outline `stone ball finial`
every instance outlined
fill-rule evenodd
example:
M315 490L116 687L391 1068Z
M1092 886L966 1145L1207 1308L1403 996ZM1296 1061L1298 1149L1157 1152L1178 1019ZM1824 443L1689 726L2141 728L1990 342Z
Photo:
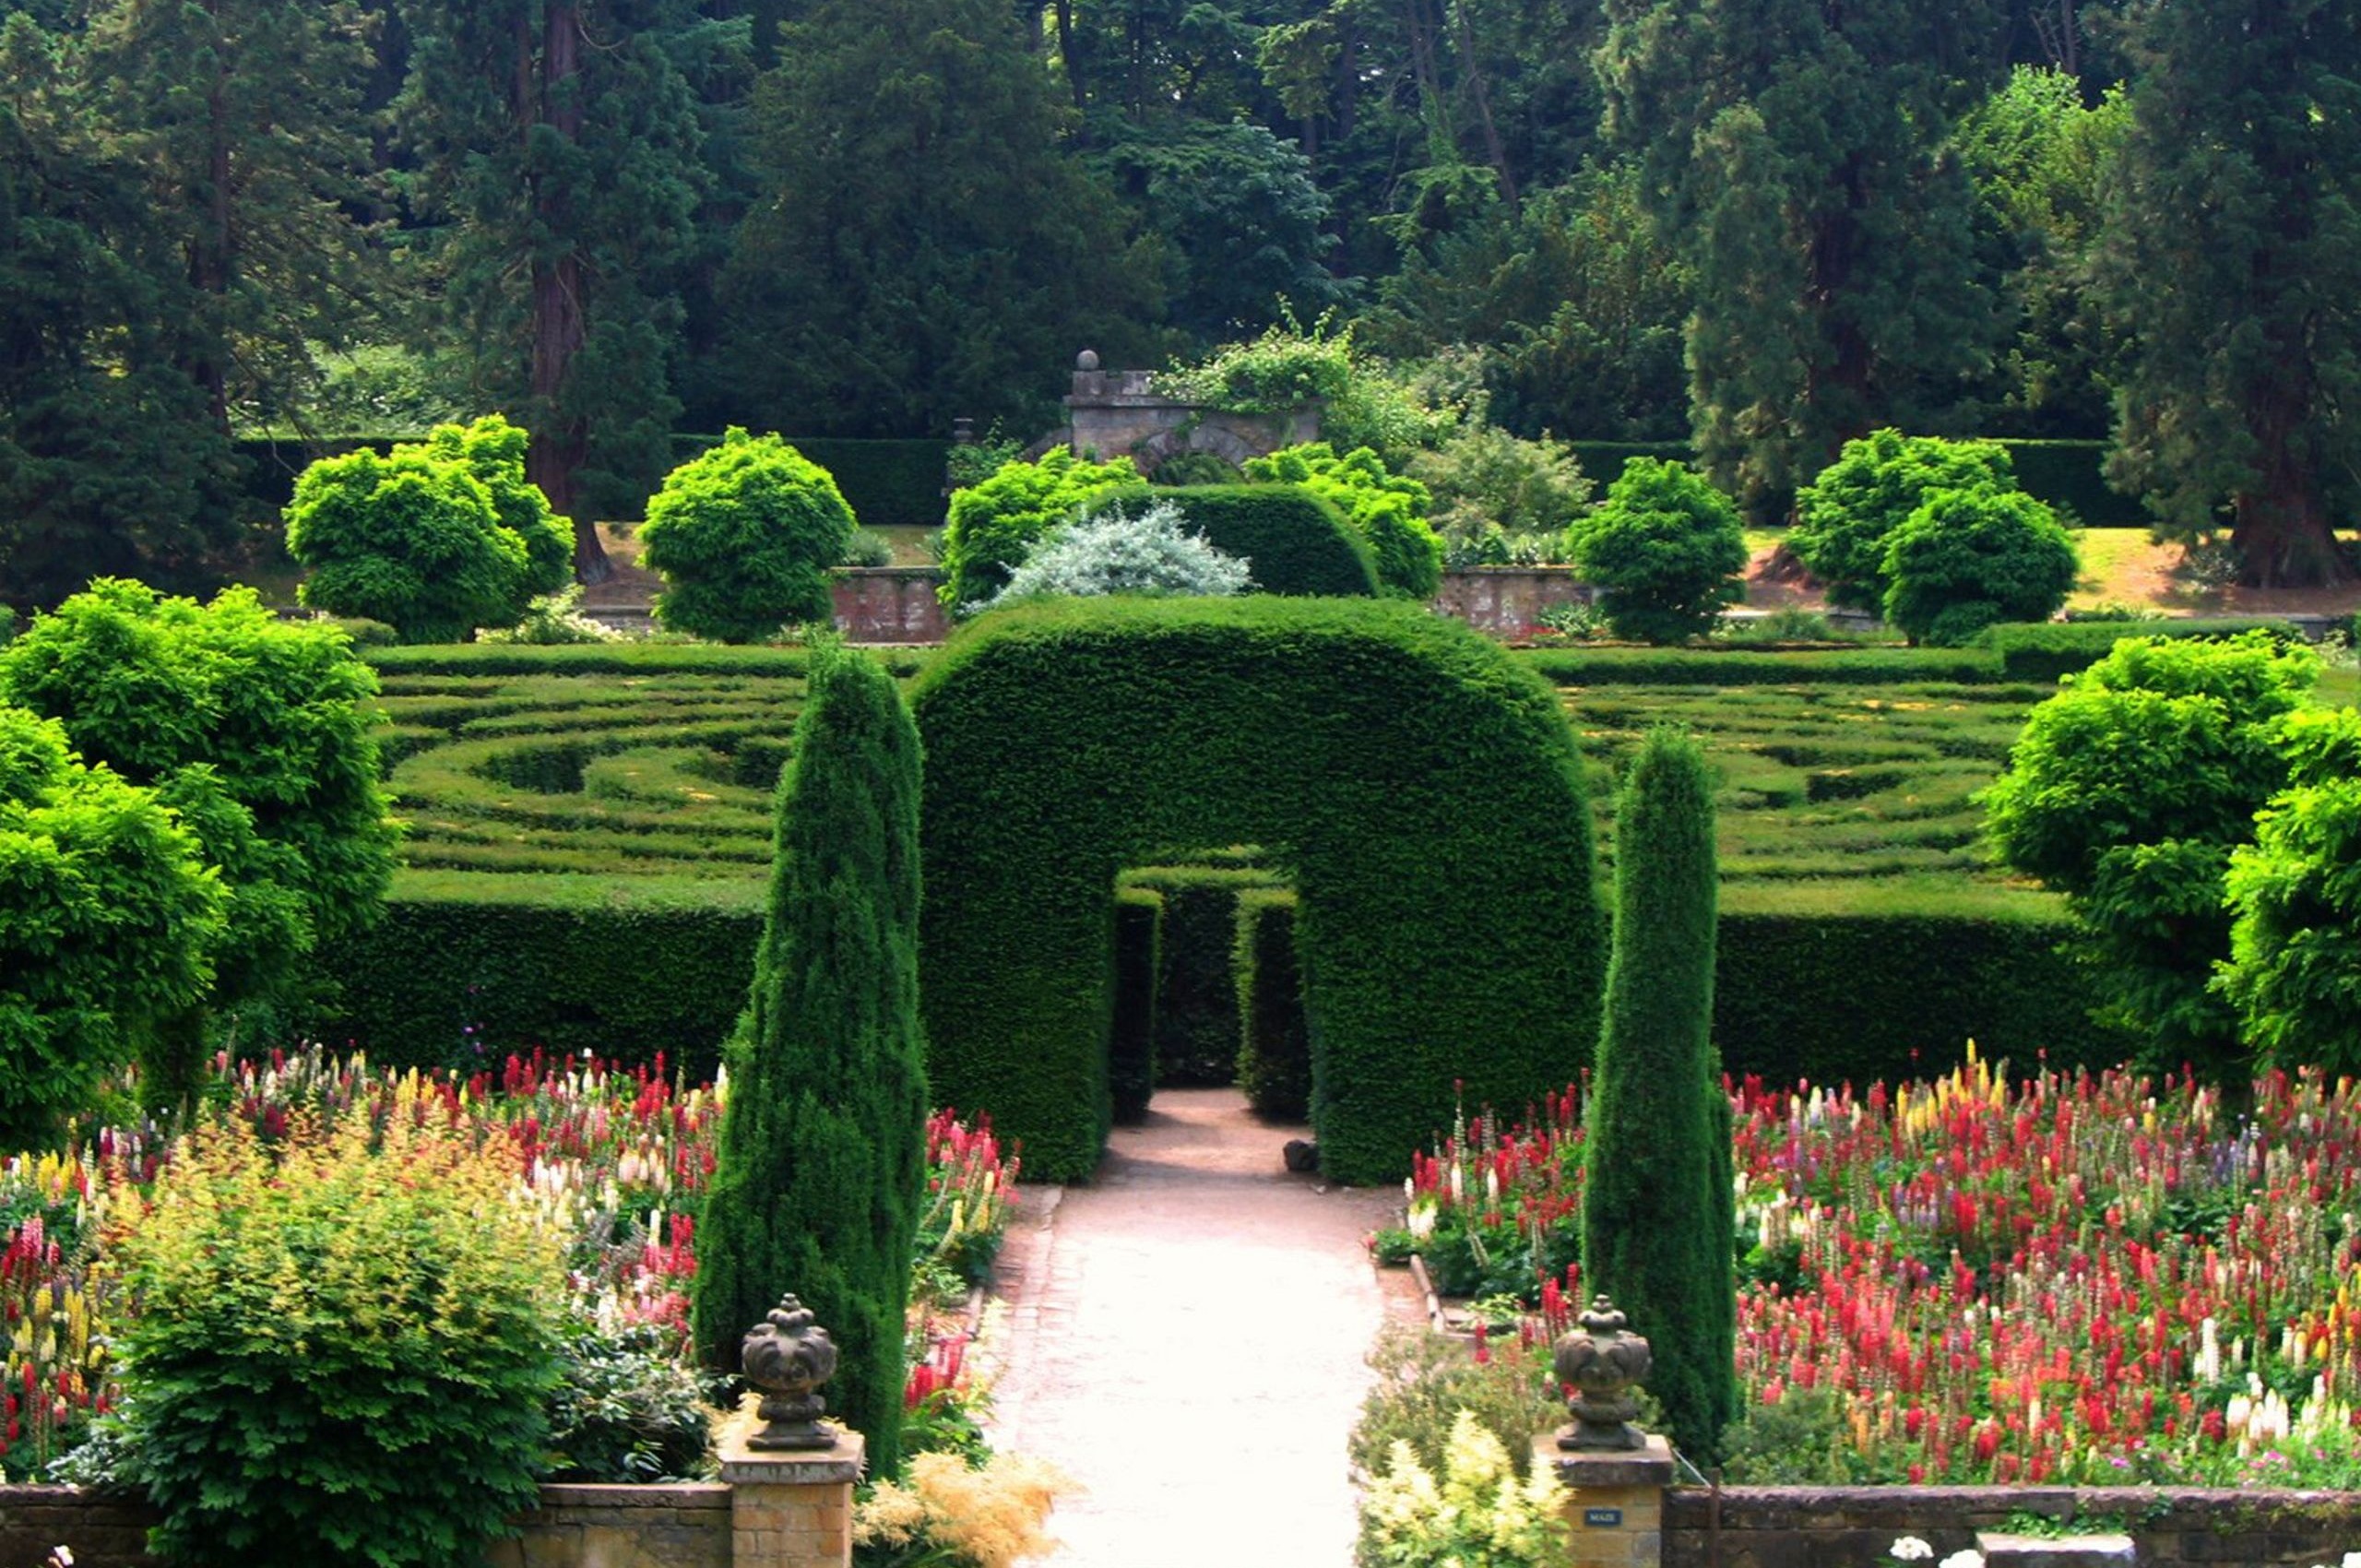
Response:
M1652 1370L1652 1351L1646 1338L1627 1332L1627 1317L1600 1293L1579 1320L1580 1327L1560 1338L1554 1350L1554 1369L1559 1382L1575 1391L1569 1400L1570 1426L1560 1429L1557 1442L1560 1449L1620 1451L1644 1448L1646 1437L1632 1422L1638 1408L1628 1393Z
M747 1441L750 1450L828 1449L836 1444L839 1432L820 1420L826 1405L815 1390L834 1374L839 1354L827 1330L817 1324L814 1314L790 1292L744 1337L742 1346L742 1369L748 1383L763 1395L758 1413L765 1425Z
M1081 372L1097 372L1100 367L1100 358L1094 350L1086 349L1077 355L1074 367Z

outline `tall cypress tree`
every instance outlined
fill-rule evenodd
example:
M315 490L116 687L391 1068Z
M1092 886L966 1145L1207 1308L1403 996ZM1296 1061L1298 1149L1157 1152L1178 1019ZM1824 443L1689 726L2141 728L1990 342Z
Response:
M1662 730L1650 734L1626 777L1615 819L1616 908L1602 1030L1588 1114L1582 1270L1592 1289L1607 1291L1653 1345L1655 1370L1646 1384L1664 1409L1673 1441L1694 1459L1713 1458L1736 1408L1734 1265L1729 1115L1711 1040L1717 897L1712 786L1702 748L1690 737Z
M731 1091L702 1226L692 1324L701 1355L711 1366L735 1367L741 1338L788 1289L799 1294L833 1335L843 1354L829 1402L866 1439L874 1474L896 1473L904 1372L904 1317L923 1172L927 1100L917 989L919 739L894 681L866 656L825 643L814 648L807 705L795 728L793 762L777 792L777 846L768 911L747 1010L728 1051Z

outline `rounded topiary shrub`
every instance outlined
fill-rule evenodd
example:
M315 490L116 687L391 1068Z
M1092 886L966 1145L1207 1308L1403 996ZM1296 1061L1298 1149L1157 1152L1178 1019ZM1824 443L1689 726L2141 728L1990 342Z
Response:
M2017 490L1981 489L1937 491L1889 537L1885 557L1885 614L1914 643L1954 647L1997 623L2042 621L2062 605L2076 583L2080 560L2073 540L2047 505Z
M1568 529L1567 542L1584 577L1601 591L1601 604L1616 635L1663 645L1710 633L1726 605L1739 600L1748 559L1741 521L1734 504L1692 469L1670 461L1642 457L1628 463L1600 506Z
M564 1262L557 1236L516 1197L513 1158L504 1148L480 1150L439 1123L397 1114L378 1129L356 1115L326 1134L299 1123L276 1153L243 1126L192 1134L117 1246L135 1311L119 1338L128 1475L161 1515L154 1541L177 1564L303 1568L474 1568L512 1515L534 1505L548 1438L547 1401L559 1382Z
M774 434L755 437L733 426L720 444L671 471L647 506L641 564L662 575L666 586L654 601L654 616L665 628L724 642L745 643L771 638L786 624L828 622L832 614L829 570L842 561L851 545L856 521L832 477Z

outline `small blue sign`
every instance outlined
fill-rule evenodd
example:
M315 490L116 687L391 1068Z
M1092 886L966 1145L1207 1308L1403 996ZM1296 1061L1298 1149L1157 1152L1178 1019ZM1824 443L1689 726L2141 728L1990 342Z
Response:
M1622 1511L1619 1508L1585 1508L1584 1515L1584 1522L1586 1526L1598 1527L1617 1527L1622 1524Z

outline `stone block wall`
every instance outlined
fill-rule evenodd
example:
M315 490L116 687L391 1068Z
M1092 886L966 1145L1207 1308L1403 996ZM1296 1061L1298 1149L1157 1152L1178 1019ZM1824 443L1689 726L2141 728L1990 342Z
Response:
M517 1538L492 1545L486 1568L732 1568L731 1487L717 1483L676 1483L647 1486L544 1486L540 1507L518 1521L523 1532ZM44 1568L54 1547L69 1547L76 1568L161 1568L144 1548L154 1515L141 1502L94 1497L68 1487L0 1486L0 1568Z
M1922 1538L1940 1557L1975 1545L1978 1532L1999 1531L2014 1515L2039 1515L2080 1530L2119 1532L2132 1537L2141 1568L2297 1568L2340 1562L2344 1551L2361 1549L2361 1492L2035 1487L1724 1488L1717 1503L1710 1490L1690 1487L1665 1492L1663 1568L1887 1568L1890 1545L1902 1535Z
M1509 637L1525 636L1536 627L1542 612L1564 606L1591 603L1595 591L1568 567L1536 566L1532 567L1475 567L1446 572L1432 608L1489 635Z
M947 634L948 617L935 592L944 576L939 569L926 566L838 568L832 583L834 622L837 630L851 643L933 644L942 642Z

